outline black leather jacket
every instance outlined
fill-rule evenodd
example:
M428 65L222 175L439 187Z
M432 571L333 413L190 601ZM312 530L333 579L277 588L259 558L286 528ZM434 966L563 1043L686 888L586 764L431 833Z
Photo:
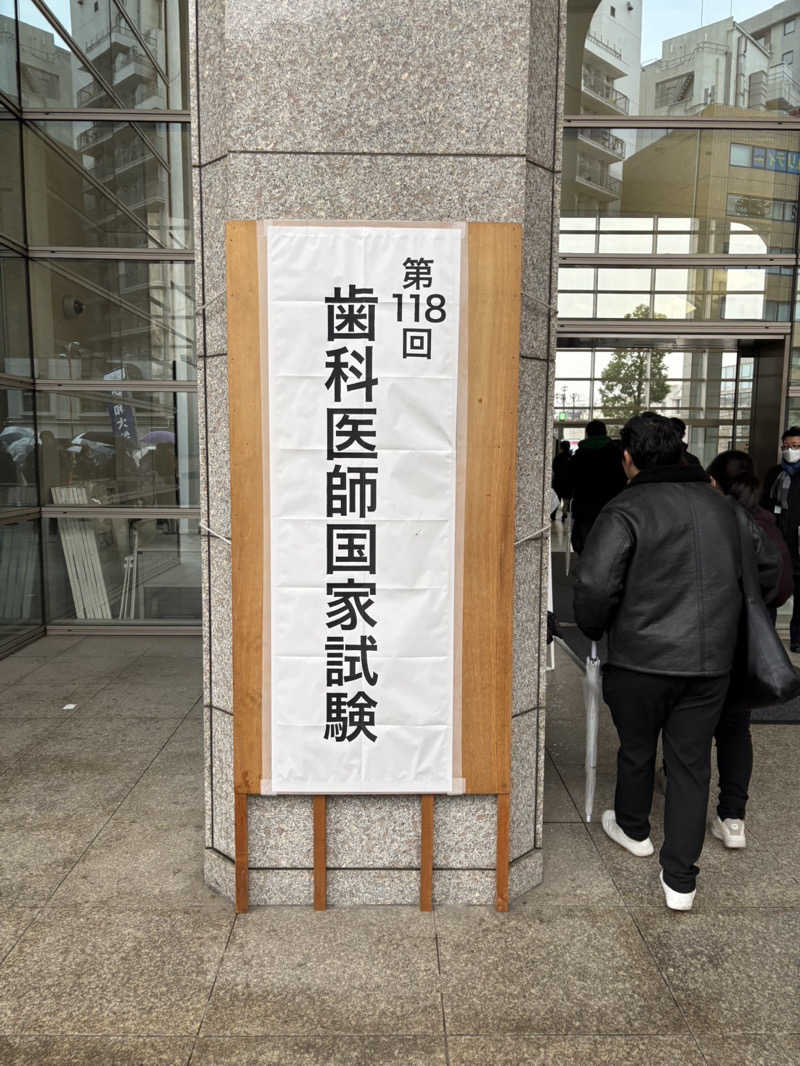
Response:
M608 631L608 663L640 672L680 676L722 676L730 671L734 655L741 604L741 545L732 500L712 489L700 465L658 468L641 472L628 487L603 508L591 531L579 563L574 596L575 619L583 632L595 641ZM775 551L751 521L763 593L775 593L780 562Z

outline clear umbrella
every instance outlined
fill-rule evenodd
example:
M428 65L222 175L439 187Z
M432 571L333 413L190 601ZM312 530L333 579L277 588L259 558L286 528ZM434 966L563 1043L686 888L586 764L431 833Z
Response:
M565 572L568 576L570 572L571 554L571 544L572 522L572 512L571 507L568 516L566 535L567 539L565 553Z
M601 667L596 643L592 642L590 654L586 660L586 670L583 684L586 715L585 794L585 816L587 823L591 821L596 785L598 726L599 716L602 699Z

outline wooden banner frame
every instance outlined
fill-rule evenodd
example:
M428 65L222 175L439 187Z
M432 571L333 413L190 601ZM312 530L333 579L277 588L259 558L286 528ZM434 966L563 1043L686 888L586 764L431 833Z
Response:
M461 711L454 765L459 766L465 793L497 796L497 910L508 908L514 543L521 291L522 229L516 224L470 223L466 226L467 299L462 308L462 359L467 369L459 447L466 443L462 526L463 564L459 602L462 623L456 682ZM248 905L248 795L262 795L262 781L271 774L266 761L270 663L268 502L269 488L266 339L267 335L265 222L228 222L226 226L233 623L234 758L236 911L245 912ZM420 908L432 909L433 873L434 796L421 796ZM326 797L314 796L314 909L326 907ZM423 222L382 225L432 225Z

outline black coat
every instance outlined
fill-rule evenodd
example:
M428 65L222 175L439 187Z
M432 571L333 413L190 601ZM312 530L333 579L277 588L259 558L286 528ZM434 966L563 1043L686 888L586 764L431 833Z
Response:
M553 489L561 499L568 498L571 494L571 488L569 474L569 465L571 461L570 453L560 452L554 456L552 463L552 470L553 474L551 484Z
M607 438L588 438L580 443L577 450L570 460L568 468L569 483L572 495L572 513L575 521L588 520L591 524L605 504L624 488L627 480L622 463L622 453L619 445ZM605 441L603 445L596 446L593 441Z
M640 473L623 492L605 506L593 526L579 562L574 596L575 620L583 632L595 641L608 632L608 663L640 672L680 676L723 676L732 668L741 606L741 548L733 502L712 489L701 466L667 466ZM774 594L780 564L773 546L766 548L758 527L751 523L765 594Z
M772 489L783 467L779 464L769 470L765 477L761 505L766 510L774 514L778 527L786 542L792 561L794 574L800 577L800 550L798 544L798 528L800 524L800 473L795 474L792 478L788 496L788 508L779 513L775 512L776 500L772 498Z

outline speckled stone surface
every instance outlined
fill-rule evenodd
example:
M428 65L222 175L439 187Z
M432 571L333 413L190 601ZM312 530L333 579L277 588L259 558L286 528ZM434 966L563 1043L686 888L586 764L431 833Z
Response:
M408 7L363 2L312 8L287 1L267 4L241 1L227 6L227 85L238 87L226 116L229 145L244 150L300 151L524 154L526 137L529 5L518 0L472 0L468 5L437 0ZM552 59L546 70L552 80Z
M232 902L235 897L235 870L233 860L221 854L212 848L206 848L204 854L204 879L207 885L226 899Z
M579 823L546 824L544 835L544 846L538 854L543 858L542 882L529 893L518 898L516 905L529 907L535 910L545 904L556 904L564 906L590 906L621 907L625 904L612 876L603 861L586 826Z
M233 707L232 646L232 601L230 545L215 536L209 539L210 563L210 634L212 653L211 702L215 707L230 711Z
M528 82L527 155L530 160L544 167L555 168L561 164L556 159L556 145L561 139L556 134L557 123L560 118L559 85L563 81L564 65L564 54L561 36L559 3L538 3L532 10L533 23L529 46Z
M203 706L203 772L204 794L204 841L205 847L213 847L212 806L213 808L212 787L212 718L213 712L210 706Z
M278 906L287 905L311 907L313 903L313 871L309 869L281 869L255 870L249 871L249 901L254 906Z
M598 1035L621 1034L676 1034L684 1031L682 1016L632 918L625 910L553 907L538 908L533 914L522 908L502 917L487 910L446 909L436 917L447 1034L466 1035L478 1032L516 1032L562 1034L591 1032ZM530 985L523 974L536 974L534 995Z
M238 1037L204 1037L197 1041L192 1058L192 1066L290 1066L364 1066L363 1039L356 1037Z
M516 715L530 710L536 706L538 698L539 676L538 605L541 585L540 576L541 545L537 539L517 545L515 549L513 653L512 668L512 713Z
M616 1036L601 1037L593 1036L548 1037L525 1035L507 1035L490 1037L450 1036L448 1042L450 1066L520 1066L524 1064L539 1066L678 1066L702 1066L705 1061L692 1036L646 1036L642 1037ZM742 1061L737 1058L725 1060L726 1066Z
M197 166L192 166L191 170L193 222L193 246L195 254L194 275L195 309L202 309L203 302L203 250L204 238L202 222L202 170ZM195 342L195 362L200 363L205 352L204 320L202 310L194 314ZM194 152L196 137L195 123L192 119L192 143Z
M204 359L207 403L206 409L208 454L209 527L218 533L230 537L230 476L229 419L227 377L227 356L220 355Z
M228 190L229 158L224 158L202 167L202 203L195 202L195 215L202 209L202 247L203 291L196 289L197 306L205 305L202 314L204 333L204 354L208 357L227 351L226 324L226 301L224 297L226 265L225 250L225 222L229 217L256 218L253 214L233 215L234 206L229 207Z
M178 1035L196 1035L234 918L229 908L214 905L147 911L96 905L47 908L30 928L0 970L0 1031L7 1035L69 1033L136 1035L153 1031Z
M436 220L522 222L525 211L525 162L519 158L385 155L359 156L293 155L285 156L245 153L228 158L227 200L231 218L294 218Z
M746 1033L800 1032L800 998L797 994L797 976L800 957L800 914L799 910L722 910L715 913L689 913L678 923L662 906L657 909L636 909L635 918L645 943L659 966L665 968L674 995L693 1031L727 1035L734 1024L738 1031Z
M200 1035L333 1035L337 1033L364 1034L442 1034L442 1018L432 917L404 910L396 917L382 908L370 908L366 916L361 909L331 910L319 915L304 909L263 909L239 916L209 1002ZM349 989L358 991L358 1010L341 1010L342 998ZM301 980L287 981L287 974L303 975Z
M535 846L536 808L536 791L538 752L537 748L538 724L537 711L533 711L512 718L512 741L511 745L512 767L511 817L510 822L510 854L513 859L528 852Z
M397 904L413 906L419 904L419 871L403 869L329 869L328 874L328 901L330 906L376 905Z
M453 904L490 906L494 904L496 896L496 880L495 869L434 870L433 891L434 905L441 906Z
M330 867L385 868L419 867L421 822L419 798L411 796L331 796L327 804L327 837L328 863Z
M251 796L248 802L248 862L251 867L275 868L282 867L313 867L313 821L312 798L308 796L283 796L265 797ZM328 839L328 863L333 866L330 850L330 820L329 816Z
M527 892L541 883L543 874L543 853L541 849L537 848L513 860L510 865L509 882L509 898L512 904Z
M437 797L435 803L434 826L434 866L440 868L494 868L496 855L496 800L495 796L464 795Z
M82 1066L173 1066L185 1066L192 1052L194 1038L151 1037L43 1036L39 1037L23 1036L19 1037L0 1037L0 1060L6 1066Z
M212 701L211 686L211 621L209 607L210 577L210 538L208 534L201 531L200 537L201 567L201 589L203 617L202 622L202 658L203 702L204 706L210 706Z
M526 207L524 219L523 248L523 294L530 298L535 297L537 303L554 304L555 290L552 286L553 274L553 258L557 251L557 232L553 232L553 214L555 179L552 172L529 162L526 167L525 184L525 195ZM523 351L529 352L527 338L523 338ZM546 355L548 350L542 347L541 354ZM536 354L536 348L529 353Z
M227 43L226 23L227 9L231 4L225 0L197 0L197 32L199 43L191 70L193 75L191 88L200 120L198 158L203 163L216 158L224 152L228 143L227 131L230 111L232 86L228 80L226 59Z
M213 789L212 802L213 832L212 837L213 847L232 858L234 854L234 800L233 777L233 720L231 715L214 708L212 714L212 773Z

